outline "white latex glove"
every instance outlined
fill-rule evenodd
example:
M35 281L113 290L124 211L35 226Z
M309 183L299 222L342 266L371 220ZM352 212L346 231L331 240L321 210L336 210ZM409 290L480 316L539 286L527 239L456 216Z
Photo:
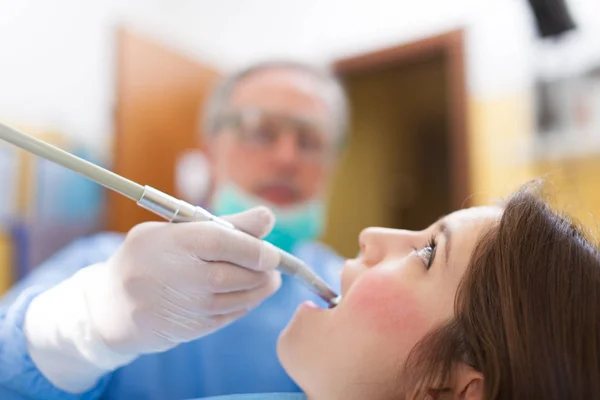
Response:
M35 298L27 311L24 328L30 354L40 371L56 386L69 392L78 393L90 389L103 374L129 362L141 354L163 351L182 343L202 337L219 329L241 317L275 292L281 284L280 274L275 269L279 262L279 254L276 248L258 239L210 222L174 224L153 222L138 225L129 232L124 243L109 261L84 268L72 277ZM243 230L259 237L269 233L274 223L274 216L268 209L261 207L226 218Z

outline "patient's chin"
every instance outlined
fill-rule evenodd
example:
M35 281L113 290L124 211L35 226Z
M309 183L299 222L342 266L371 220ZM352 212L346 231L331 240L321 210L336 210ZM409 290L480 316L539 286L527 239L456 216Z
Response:
M292 327L290 322L282 332L279 337L277 343L277 354L282 366L294 381L300 386L301 384L302 376L298 376L301 370L310 368L306 366L305 367L301 366L306 362L302 356L302 351L298 348L300 347L299 342L300 338L295 334L293 326Z
M308 303L303 303L298 308L292 319L280 334L277 343L277 351L280 362L286 371L298 385L302 387L302 383L313 379L308 375L318 370L319 360L319 354L323 352L322 346L323 334L323 318L326 311Z
M306 335L307 325L311 325L310 320L304 317L304 311L302 306L300 306L289 323L287 325L280 334L277 343L277 350L278 356L282 364L288 373L291 373L290 369L293 369L293 364L299 361L295 354L302 352L301 347L310 346L310 336Z

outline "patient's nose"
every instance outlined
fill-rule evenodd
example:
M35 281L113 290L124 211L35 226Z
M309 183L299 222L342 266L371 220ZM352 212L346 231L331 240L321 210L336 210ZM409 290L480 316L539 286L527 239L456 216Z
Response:
M399 255L408 254L416 247L416 239L420 233L411 231L374 227L364 229L359 236L359 243L363 262L369 266L374 266L391 254Z

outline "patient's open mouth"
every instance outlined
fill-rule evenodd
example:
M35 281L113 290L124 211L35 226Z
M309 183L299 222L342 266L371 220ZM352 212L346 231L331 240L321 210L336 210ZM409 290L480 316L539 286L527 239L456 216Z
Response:
M320 302L316 303L314 301L308 300L305 301L301 303L299 307L309 310L318 310L325 311L330 310L336 307L339 302L341 298L341 296L337 296L334 300L330 301L328 305Z
M312 301L311 300L307 300L302 303L301 306L302 307L310 309L320 309L320 307Z
M341 299L341 295L335 298L331 300L330 299L329 305L329 309L335 308L340 303Z

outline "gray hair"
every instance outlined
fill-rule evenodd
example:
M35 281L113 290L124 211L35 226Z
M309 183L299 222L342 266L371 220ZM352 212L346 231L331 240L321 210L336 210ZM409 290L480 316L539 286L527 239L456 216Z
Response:
M237 85L246 78L258 72L273 69L285 69L303 72L322 84L323 89L320 94L329 106L333 129L339 134L340 141L344 140L348 129L349 121L349 107L345 91L340 80L330 70L295 61L268 61L253 65L228 76L219 82L213 91L204 110L203 127L204 138L209 139L219 128L220 120L227 109L230 98Z

